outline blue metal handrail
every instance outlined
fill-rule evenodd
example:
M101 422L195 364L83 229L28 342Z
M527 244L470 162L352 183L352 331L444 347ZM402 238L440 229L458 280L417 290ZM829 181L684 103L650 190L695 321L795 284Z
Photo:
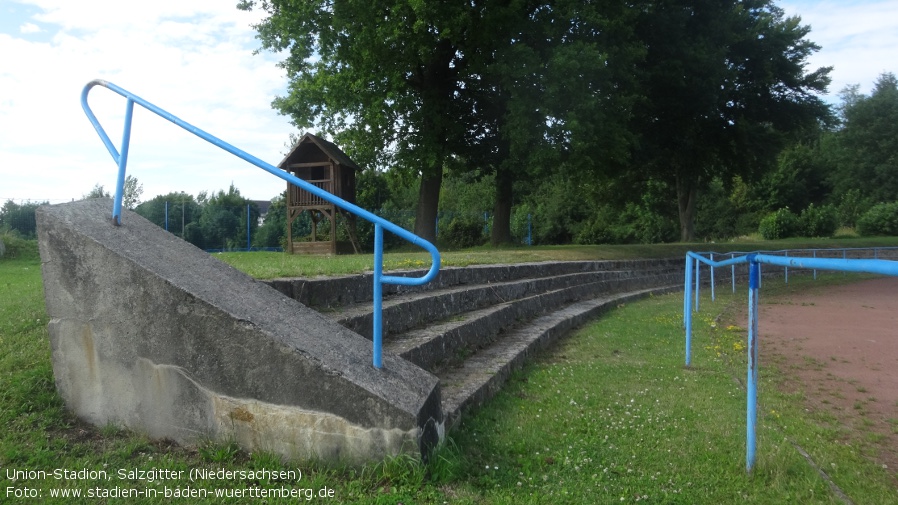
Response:
M375 368L382 368L382 295L383 284L391 284L412 286L425 284L433 280L439 272L440 256L435 246L428 241L372 213L300 179L235 147L180 119L172 114L105 80L93 80L84 87L81 96L81 104L85 113L119 168L118 172L112 217L114 225L120 226L125 176L129 147L134 104L137 104L210 143L250 163L375 225L374 258L373 317L373 364ZM407 241L424 249L430 253L432 261L431 269L422 277L389 276L383 274L383 234L384 228ZM102 86L126 98L127 100L121 149L117 150L87 103L88 92L95 86Z
M756 457L756 442L758 371L759 346L758 341L758 296L761 283L761 264L798 268L859 272L898 276L898 262L888 260L878 259L878 251L891 248L873 248L875 259L847 259L847 250L865 250L861 248L841 249L843 258L816 258L816 252L823 249L779 251L761 251L750 253L725 253L731 255L730 260L714 261L714 253L698 253L690 251L686 253L684 296L684 323L686 335L686 366L691 366L692 306L693 271L694 269L695 299L694 311L698 311L699 264L703 263L712 268L712 301L713 299L713 268L728 266L745 263L749 265L748 321L747 340L748 364L746 390L746 469L750 472L753 468ZM795 252L806 254L809 250L814 257L796 256Z

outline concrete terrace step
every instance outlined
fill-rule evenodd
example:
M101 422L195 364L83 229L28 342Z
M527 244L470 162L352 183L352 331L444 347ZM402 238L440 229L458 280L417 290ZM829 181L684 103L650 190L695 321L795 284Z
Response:
M528 356L610 308L633 299L683 288L683 260L664 260L552 262L509 265L491 265L443 269L433 283L419 287L384 286L383 318L385 355L397 356L437 376L440 381L443 418L447 428L457 423L467 409L481 404L495 394L513 370L520 367ZM371 274L315 279L280 279L268 282L276 289L318 309L330 319L367 338L371 338ZM420 276L424 271L410 271L392 275Z
M655 269L673 268L683 270L683 259L650 259L646 260L619 260L525 263L506 265L479 265L464 267L443 267L434 281L421 286L384 285L384 297L402 293L438 290L454 286L493 283L540 277L550 277L568 274L615 270L644 271ZM342 276L310 278L284 278L265 281L269 285L305 305L322 310L372 301L372 273ZM389 271L390 276L422 277L427 270L409 270L405 271Z
M470 350L484 346L493 341L501 330L528 320L568 304L600 295L634 290L657 285L659 281L673 283L677 282L679 273L670 273L659 275L647 275L624 277L593 281L538 293L512 300L501 302L486 308L478 308L460 313L442 321L385 338L385 349L398 355L433 373L442 365L454 361L458 354L470 354Z
M624 303L650 295L667 293L683 288L678 284L657 287L604 296L575 303L533 320L509 331L494 343L466 359L458 366L446 369L437 373L441 384L442 408L446 430L450 429L458 423L464 413L492 398L505 382L513 371L522 367L526 359L536 351L545 348L572 330L612 308Z
M385 299L383 303L383 333L385 337L403 332L468 311L524 298L533 294L578 287L587 284L609 280L619 280L633 277L637 273L626 271L596 271L590 272L564 274L556 276L493 282L474 285L463 285L434 290L399 293ZM326 313L340 324L366 337L371 339L372 317L372 303L367 301Z

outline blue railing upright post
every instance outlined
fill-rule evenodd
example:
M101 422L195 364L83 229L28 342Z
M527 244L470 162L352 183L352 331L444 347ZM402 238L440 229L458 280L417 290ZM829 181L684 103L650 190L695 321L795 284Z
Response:
M685 349L685 363L687 367L691 365L691 347L692 325L692 309L691 305L692 295L691 291L692 287L692 280L693 258L687 254L686 259L686 271L685 275L686 279L684 291L684 320L686 336Z
M130 140L131 127L133 115L134 101L129 98L127 101L121 148L118 163L119 168L117 176L116 186L116 190L113 207L113 222L116 226L121 224L121 215L123 199L125 176L128 157Z
M711 294L712 301L715 301L715 273L713 264L709 264L710 272ZM709 255L710 261L713 263L714 259L714 254L712 251Z
M697 257L695 260L695 273L695 292L694 309L697 313L700 309L699 301L700 295L700 266L701 264Z
M813 279L816 280L817 278L817 268L813 269ZM813 258L816 259L816 250L814 250L813 253Z
M687 309L689 306L689 298L692 294L688 292L691 278L691 265L692 259L688 252L685 257L686 262L684 268L685 277L684 282L683 318L683 328L686 328Z
M732 264L731 267L732 292L735 293L736 291L736 285L735 268L735 264ZM735 253L731 253L730 258L731 260L735 258Z
M382 289L383 267L383 230L380 223L375 223L374 252L373 299L373 313L372 317L373 323L372 335L373 343L373 366L378 369L382 368Z
M754 466L756 453L757 392L758 380L758 293L760 286L760 264L755 261L754 257L750 255L749 264L748 334L748 343L747 398L746 469L750 472Z
M787 265L784 269L785 284L788 284L789 269ZM788 258L788 251L785 251L784 253L784 257Z

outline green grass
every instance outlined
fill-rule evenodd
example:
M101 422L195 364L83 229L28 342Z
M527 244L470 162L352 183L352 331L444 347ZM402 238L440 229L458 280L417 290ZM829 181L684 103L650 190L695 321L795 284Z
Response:
M0 434L0 502L23 502L7 499L6 488L36 488L44 498L34 503L105 503L98 499L51 500L50 488L132 487L162 490L164 486L243 489L253 485L334 490L330 503L423 504L746 503L842 503L829 484L794 446L799 445L855 503L898 503L894 473L874 463L877 439L859 428L841 426L833 416L803 410L804 392L782 392L778 386L787 376L772 363L762 363L758 459L753 473L745 472L745 374L744 323L726 321L745 302L744 289L733 296L720 289L716 303L704 298L695 325L692 369L683 367L682 296L661 296L620 307L532 361L489 404L467 416L427 467L404 456L355 469L308 462L285 466L269 453L245 454L230 443L208 443L189 450L108 426L98 428L82 425L64 410L53 383L38 261L34 257L0 261L0 420L5 428ZM192 483L186 480L165 482L81 480L74 481L36 480L11 483L5 469L144 469L188 470L201 467L239 470L299 468L304 474L299 483L234 480ZM848 282L852 276L826 275L815 284L806 277L790 277L788 288L766 280L762 292L765 301L799 289L823 289L827 283ZM594 250L535 250L528 255L578 256ZM124 503L168 503L160 498L119 500ZM467 254L480 258L488 252L475 251ZM189 503L220 503L212 498ZM296 498L267 503L296 503Z
M713 251L717 252L816 248L898 247L898 237L874 238L806 239L790 239L774 241L743 241L722 243L606 245L572 246L545 246L494 248L487 246L459 251L441 251L442 266L465 266L477 264L488 264L533 262L555 260L561 261L683 257L687 251ZM272 252L259 252L249 253L233 252L214 254L217 258L260 279L287 277L347 274L364 272L373 270L373 258L372 254L334 256L330 257L295 255ZM429 254L415 249L409 249L397 252L387 252L384 256L384 269L389 270L412 269L428 269L431 263Z

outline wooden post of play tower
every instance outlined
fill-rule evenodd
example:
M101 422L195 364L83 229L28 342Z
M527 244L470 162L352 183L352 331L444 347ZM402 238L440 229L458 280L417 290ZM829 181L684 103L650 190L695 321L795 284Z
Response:
M359 247L356 232L356 216L345 212L328 202L288 182L287 193L287 247L289 253L320 254L333 254L358 253ZM278 167L293 174L298 178L308 182L351 203L355 203L355 175L359 167L341 150L334 144L312 134L305 134L294 146ZM312 221L312 231L308 241L295 241L292 232L292 223L303 211L308 211ZM338 212L342 214L346 221L349 241L337 241L337 216ZM325 219L330 222L330 241L317 241L317 232L318 224Z

